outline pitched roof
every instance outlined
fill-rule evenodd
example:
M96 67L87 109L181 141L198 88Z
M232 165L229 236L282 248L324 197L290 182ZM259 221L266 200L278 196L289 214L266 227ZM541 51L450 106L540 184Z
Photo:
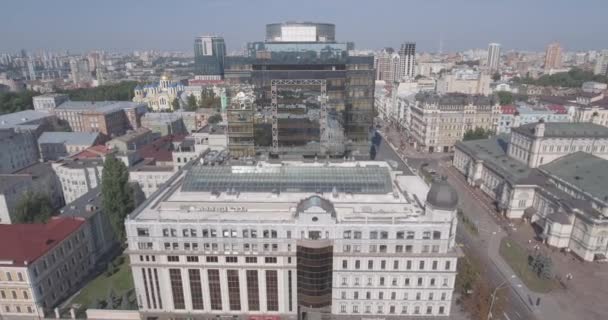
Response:
M6 261L10 261L12 266L25 266L30 264L50 250L81 227L86 221L81 218L61 218L55 217L45 224L4 224L0 225L0 260L3 264L7 264Z
M601 137L608 138L608 128L594 123L582 123L560 122L545 122L545 126L544 137L587 137L591 138L596 137ZM528 136L533 136L535 127L538 123L529 123L516 128L513 128L512 131Z
M105 156L111 152L109 148L104 145L97 145L88 148L78 153L71 156L72 159L83 159L100 158Z
M99 133L93 132L43 132L41 136L37 139L39 144L48 143L62 143L70 145L92 145L97 139L99 137Z

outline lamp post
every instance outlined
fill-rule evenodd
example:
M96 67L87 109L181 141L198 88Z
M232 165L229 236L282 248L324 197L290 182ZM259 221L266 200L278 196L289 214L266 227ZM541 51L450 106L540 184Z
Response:
M492 294L492 298L491 303L488 314L487 319L493 318L492 311L496 296L497 291L502 288L504 288L504 286L508 284L508 279L505 280L495 288Z

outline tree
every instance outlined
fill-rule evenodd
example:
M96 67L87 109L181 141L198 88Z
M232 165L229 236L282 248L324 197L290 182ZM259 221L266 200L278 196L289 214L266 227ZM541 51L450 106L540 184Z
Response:
M514 78L513 80L519 83L543 86L572 87L575 88L580 88L583 82L592 81L608 83L608 77L601 75L595 75L590 71L586 71L579 68L573 68L567 72L563 72L550 75L544 75L537 79L533 79L528 76L521 78Z
M123 162L112 155L109 155L104 162L102 177L102 206L109 219L117 238L121 244L125 242L125 236L124 221L126 217L135 208L133 191L129 183L129 173L127 168Z
M16 205L15 210L14 223L44 223L52 216L53 208L48 195L41 193L26 192Z
M222 114L215 114L209 117L207 122L210 124L216 124L222 121L223 119L221 115Z
M463 141L474 140L486 139L492 134L492 130L486 130L480 127L477 127L473 130L468 130L464 133L463 140Z
M197 109L197 102L196 97L192 94L188 96L187 101L187 110L189 111L193 111Z
M216 108L220 106L220 98L215 96L212 90L208 89L204 89L201 93L201 98L199 106L201 108Z
M174 99L171 104L172 106L172 110L174 111L180 109L180 103L178 98L177 97L175 98Z
M463 305L465 309L470 313L471 319L476 320L486 320L489 313L490 312L491 298L492 293L491 292L487 282L482 280L481 278L477 278L474 282L472 286L472 293L466 297L463 301ZM495 309L493 313L497 313Z
M39 93L33 91L25 91L21 92L0 92L0 114L12 113L29 109L33 109L33 102L32 98Z
M499 104L502 105L509 105L513 103L514 98L512 93L507 91L498 91L497 94L497 96L499 100Z
M502 78L501 77L500 73L496 72L492 75L492 80L494 81L498 81Z
M375 160L377 153L376 148L373 144L370 149L370 158L371 160Z
M80 100L89 101L126 100L132 100L134 96L134 90L138 83L134 81L125 81L115 84L105 85L92 88L84 88L69 90L56 90L56 92L68 94L71 100L79 101Z

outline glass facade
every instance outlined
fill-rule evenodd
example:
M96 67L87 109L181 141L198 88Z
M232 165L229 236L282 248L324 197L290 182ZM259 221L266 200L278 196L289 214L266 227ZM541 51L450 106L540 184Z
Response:
M257 270L246 270L247 284L247 294L249 310L252 311L259 311L260 309L259 293L258 272Z
M181 269L169 269L170 280L173 298L174 308L177 309L185 309L184 294L182 281L181 274Z
M219 270L215 269L210 269L208 270L210 301L212 310L222 310L221 287L220 279L219 274Z
M347 155L369 155L369 136L373 121L374 81L373 56L348 56L348 44L331 42L293 42L252 42L247 45L247 57L226 57L225 78L228 83L249 85L253 88L255 100L251 105L229 104L228 115L228 126L229 148L233 156L251 156L262 153L277 157L294 156L312 157L317 156L341 157Z
M266 270L266 287L267 309L269 311L278 311L278 278L276 270Z
M229 303L230 310L235 311L241 310L240 289L238 270L227 270L228 289Z
M224 62L226 51L224 39L220 37L209 36L197 37L194 43L195 65L195 71L197 75L210 75L223 76L224 72Z
M202 292L202 285L200 273L200 270L196 269L189 269L188 271L189 275L190 287L192 303L192 308L196 310L201 310L204 308Z
M297 246L297 271L298 305L309 308L319 308L331 306L332 296L332 274L333 252L333 246L329 246L318 248L310 248L302 246Z

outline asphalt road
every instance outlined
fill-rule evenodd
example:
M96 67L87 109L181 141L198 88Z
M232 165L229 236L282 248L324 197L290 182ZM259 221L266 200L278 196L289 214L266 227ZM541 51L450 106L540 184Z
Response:
M480 228L480 236L476 237L469 234L460 225L457 232L457 242L463 246L463 250L468 254L475 255L485 271L485 276L490 283L495 287L503 283L505 279L502 274L490 259L487 253L486 240L483 239L491 236L492 228L500 228L497 225L487 227L488 229ZM512 287L507 286L499 290L504 290L508 293L504 296L507 300L504 304L504 311L494 315L493 319L516 320L532 320L536 319L527 307L524 301L521 300ZM460 207L473 217L490 214L482 208L468 191L466 186L452 177L448 176L448 179L459 193L460 203ZM391 160L397 162L399 169L405 172L410 172L400 158L390 146L381 138L376 148L377 151L376 160ZM440 169L439 160L435 159L426 159L432 167ZM422 159L416 158L411 160L407 160L416 170Z

